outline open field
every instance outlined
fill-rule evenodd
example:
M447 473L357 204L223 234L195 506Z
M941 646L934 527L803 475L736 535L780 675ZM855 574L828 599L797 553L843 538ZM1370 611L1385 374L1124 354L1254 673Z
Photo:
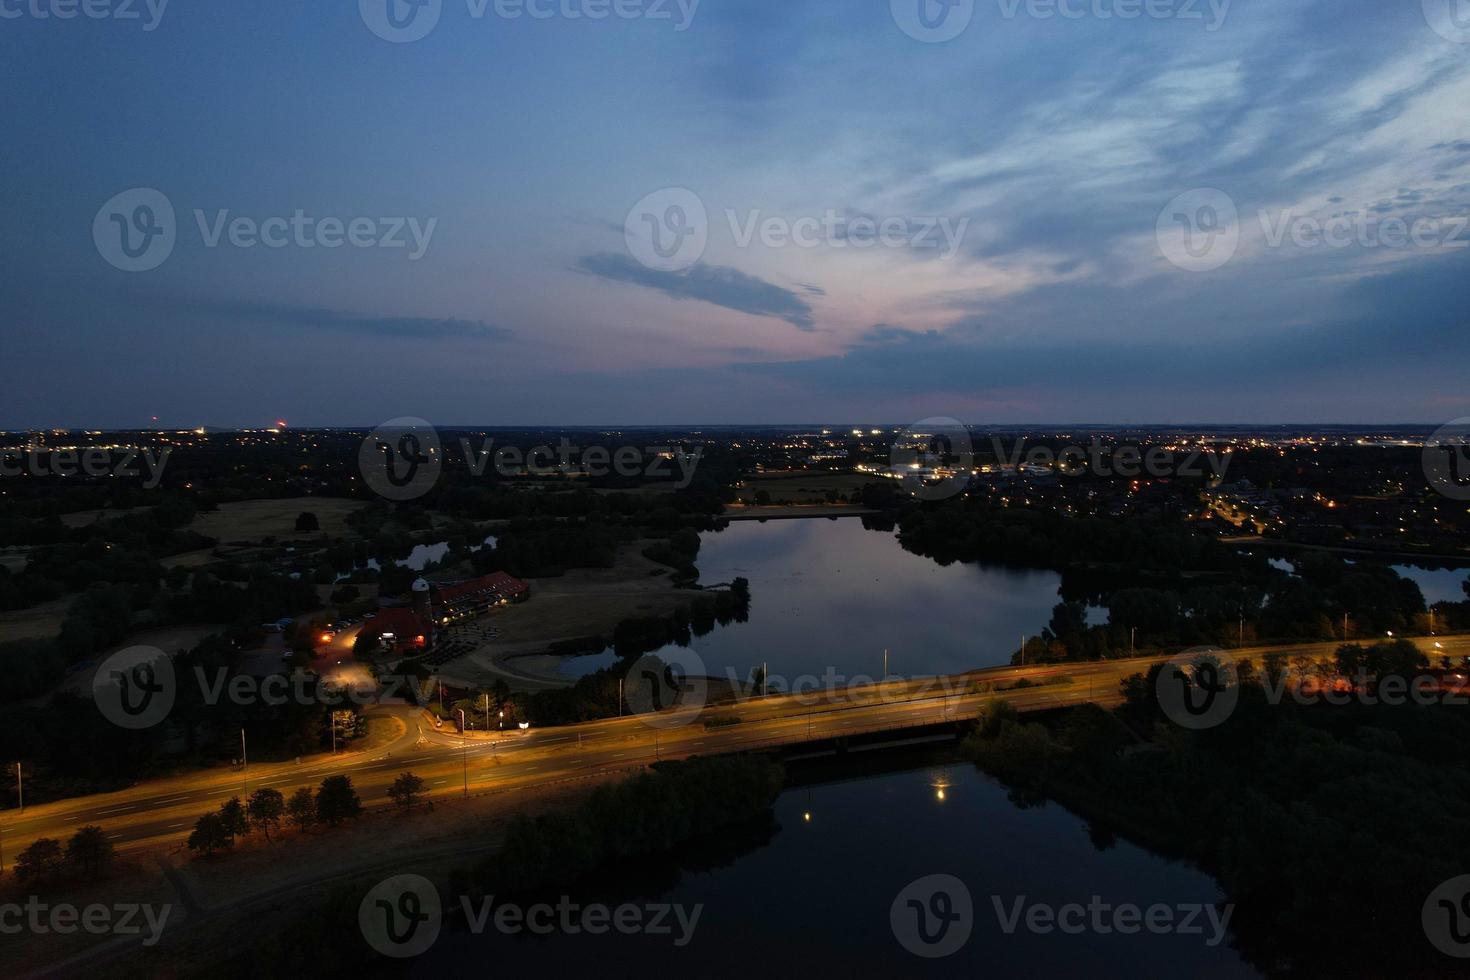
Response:
M620 547L615 567L608 569L576 569L558 578L530 579L531 596L528 601L499 610L479 622L498 628L499 637L473 654L452 662L442 671L447 679L478 684L504 677L513 688L526 689L549 686L565 686L570 682L548 676L534 678L505 661L544 651L553 642L595 635L610 636L617 623L629 618L668 614L697 593L674 588L668 574L673 570L643 557L640 551L652 542L642 541Z
M301 512L312 512L318 517L323 534L340 537L348 532L346 517L365 505L360 501L332 498L307 497L275 500L257 500L223 504L216 512L199 514L191 526L192 530L216 538L223 544L239 541L256 541L269 535L286 540L296 536L295 521Z
M222 504L217 511L199 513L189 529L218 539L223 543L238 541L255 541L267 536L288 539L296 535L294 525L298 514L307 511L317 514L323 533L339 537L349 532L344 518L365 505L362 501L320 497L293 498L242 501ZM103 511L91 510L61 516L62 523L71 528L87 526L99 520L117 517L133 512L129 510Z
M66 611L75 599L75 595L69 595L25 609L0 612L0 638L7 640L50 638L58 634Z

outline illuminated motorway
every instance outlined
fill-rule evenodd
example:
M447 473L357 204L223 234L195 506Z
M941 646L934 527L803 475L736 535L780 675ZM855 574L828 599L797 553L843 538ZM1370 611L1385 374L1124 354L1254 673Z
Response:
M45 836L64 839L82 825L100 824L117 847L180 843L200 815L232 797L270 786L288 796L299 786L315 787L326 775L349 774L366 806L385 805L387 787L398 774L410 770L425 779L432 795L496 792L646 765L656 759L726 753L957 721L972 716L987 701L1002 696L1023 712L1091 701L1117 704L1121 680L1167 658L1159 658L988 669L948 678L902 679L845 691L773 696L711 706L698 716L635 716L557 728L462 738L450 728L436 732L427 714L412 705L380 705L368 710L393 715L405 721L407 734L377 751L311 756L299 762L252 764L248 770L216 770L151 781L121 791L69 799L4 814L4 846L12 855L31 840ZM1317 658L1329 656L1340 644L1322 643L1221 652L1222 658L1255 657L1274 651ZM1470 655L1470 636L1415 641L1432 657ZM1024 678L1045 685L995 693L978 693L977 684L1008 684Z

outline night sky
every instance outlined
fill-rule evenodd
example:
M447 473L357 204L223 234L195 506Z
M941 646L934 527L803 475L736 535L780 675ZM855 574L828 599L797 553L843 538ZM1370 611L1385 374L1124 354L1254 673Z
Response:
M410 41L384 17L386 0L171 0L161 14L134 0L138 20L36 17L53 0L0 0L4 270L0 277L7 368L0 392L0 427L178 425L369 425L408 414L446 425L902 422L942 414L973 422L1443 422L1470 413L1463 354L1470 317L1470 11L1462 0L1155 0L1185 16L1121 18L1130 0L1071 0L1076 17L1032 16L1051 7L1010 0L961 0L930 43L908 0L669 0L643 17L504 17L474 0L395 10L425 36ZM162 261L144 272L120 269L122 232ZM808 222L801 245L751 231L768 219ZM229 222L243 217L282 246L232 244ZM341 242L354 218L362 243L395 237L403 248ZM298 210L314 224L304 239L284 230ZM1344 238L1311 244L1324 221ZM600 0L555 0L586 12Z

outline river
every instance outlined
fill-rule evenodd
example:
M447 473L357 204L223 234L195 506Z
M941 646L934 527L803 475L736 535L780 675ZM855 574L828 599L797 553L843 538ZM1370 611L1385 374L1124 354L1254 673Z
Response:
M593 893L572 891L573 902L668 903L702 907L689 943L677 948L672 936L560 935L538 938L448 930L412 971L418 976L440 976L461 964L493 964L495 972L524 976L912 977L919 976L1150 977L1256 977L1200 907L1220 902L1223 894L1210 875L1089 829L1088 823L1055 804L1024 808L1011 801L1005 789L967 763L953 762L786 789L774 804L777 828L768 841L748 843L737 852L676 867L620 871ZM910 954L899 935L908 931L902 907L895 927L891 906L909 884L936 873L961 880L970 898L969 939L947 958L927 959ZM1179 928L1188 915L1203 932L1114 931L1112 910L1125 905L1169 907ZM1037 906L1059 909L1073 903L1110 910L1087 914L1082 932L1031 931L1024 918ZM1019 901L1026 915L1009 933ZM1066 917L1070 931L1078 922L1075 911Z

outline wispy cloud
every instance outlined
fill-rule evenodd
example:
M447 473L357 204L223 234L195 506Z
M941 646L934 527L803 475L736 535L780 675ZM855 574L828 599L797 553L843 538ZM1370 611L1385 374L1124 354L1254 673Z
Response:
M811 306L793 291L729 267L698 264L682 272L668 272L649 269L628 256L611 253L599 253L582 257L575 266L579 271L605 279L650 288L676 299L700 301L751 315L781 319L803 331L814 331L816 327Z
M444 339L458 338L497 341L509 340L515 336L515 330L481 320L374 315L306 306L243 301L207 301L179 304L193 311L246 320L264 321L302 327L327 329L359 334L395 338Z

